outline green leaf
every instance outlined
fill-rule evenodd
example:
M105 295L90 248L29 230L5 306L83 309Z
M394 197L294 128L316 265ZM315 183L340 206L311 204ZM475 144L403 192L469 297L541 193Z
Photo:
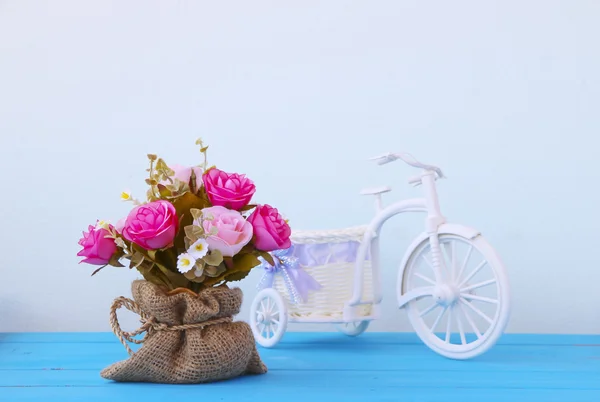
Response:
M129 268L137 268L141 265L145 258L144 254L138 251L136 251L133 255L130 260L130 264Z
M202 153L205 153L209 147L207 146L203 147L200 149L201 154ZM198 145L200 145L199 143Z
M124 265L120 263L119 259L123 257L123 253L121 249L121 252L117 252L112 255L110 259L108 264L115 267L124 267Z
M107 266L106 264L97 269L93 271L94 272L90 275L93 276L101 270Z
M160 270L154 269L154 264L142 264L137 268L144 278L146 280L158 286L160 286L170 290L173 288L171 284L168 280Z
M159 250L153 250L154 254L153 261L166 267L171 271L177 272L177 254L176 250L171 247L170 248Z
M223 258L222 253L218 250L212 250L212 251L201 259L207 264L213 266L218 266L223 262Z
M259 256L263 258L272 266L276 265L275 264L274 260L271 254L267 252L258 250L256 252Z
M240 209L240 212L248 211L253 209L257 206L256 205L250 204L245 206Z
M172 195L170 190L165 185L161 184L157 184L156 186L160 194L161 198L168 198Z
M242 248L238 254L238 255L243 254L248 254L257 251L251 243L249 243Z
M170 282L173 288L184 287L188 287L189 282L183 274L176 272L171 271L166 267L161 264L155 264Z
M238 281L243 279L248 275L250 271L244 271L240 272L236 272L225 276L224 279L225 281L229 282Z
M249 270L258 265L260 265L260 261L255 255L251 254L239 254L233 257L233 261L235 270L239 270L240 271L245 270Z

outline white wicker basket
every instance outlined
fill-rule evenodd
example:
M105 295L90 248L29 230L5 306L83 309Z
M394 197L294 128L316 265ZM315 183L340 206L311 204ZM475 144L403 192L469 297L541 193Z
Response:
M304 255L300 259L300 266L317 281L323 287L319 290L310 292L307 300L303 303L293 304L282 276L276 275L272 286L287 300L289 320L299 322L344 322L344 306L352 297L355 267L356 251L362 240L367 227L361 226L340 230L310 231L294 231L291 238L294 249L294 256ZM367 259L363 267L363 291L361 301L366 302L354 309L353 319L359 320L373 315L372 306L373 295L371 262ZM355 252L349 255L348 250ZM345 249L343 253L339 253L341 249Z

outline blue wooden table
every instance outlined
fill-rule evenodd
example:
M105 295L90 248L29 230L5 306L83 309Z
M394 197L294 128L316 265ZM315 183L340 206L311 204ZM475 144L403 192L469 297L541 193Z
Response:
M414 334L392 333L366 333L354 339L337 333L288 333L275 349L259 349L269 369L267 375L249 376L219 383L199 385L119 384L102 379L98 372L104 367L127 356L121 344L109 333L17 333L0 335L0 402L23 401L47 402L52 401L179 401L190 400L206 402L219 401L275 401L279 402L352 401L445 401L467 401L490 402L496 401L569 402L600 401L600 336L505 335L497 346L485 355L470 361L452 361L438 356L421 344Z

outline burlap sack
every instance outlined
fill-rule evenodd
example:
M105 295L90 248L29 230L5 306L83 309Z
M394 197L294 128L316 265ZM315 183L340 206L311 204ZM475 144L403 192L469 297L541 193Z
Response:
M243 294L239 288L230 289L226 287L208 288L198 294L185 290L176 290L167 294L158 287L147 281L139 280L132 283L132 294L135 301L124 298L117 298L110 313L114 331L132 356L128 359L114 364L104 369L100 374L103 378L124 382L185 383L202 383L227 379L246 374L262 374L268 370L259 357L252 332L248 324L244 322L232 322L231 318L239 312ZM122 332L116 319L116 311L121 305L139 314L143 324L140 329L131 333ZM127 345L126 340L144 344L139 350L133 353ZM136 340L132 337L143 332L148 332L142 341Z

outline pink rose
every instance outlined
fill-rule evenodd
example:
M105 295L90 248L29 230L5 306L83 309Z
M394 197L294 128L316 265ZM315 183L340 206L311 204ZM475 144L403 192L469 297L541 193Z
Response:
M172 178L177 179L187 184L189 184L191 178L192 170L196 177L196 187L198 188L200 187L201 179L203 171L201 167L189 167L173 164L168 167L175 172Z
M257 249L264 251L271 251L290 248L291 244L290 238L291 230L289 226L281 216L276 209L268 205L259 205L248 218L248 222L252 224L255 236L254 243Z
M237 254L244 246L250 242L253 233L252 226L239 212L220 206L214 206L202 210L203 216L202 226L206 233L208 234L216 230L216 234L209 235L206 240L208 244L209 249L214 249L220 251L224 257L231 257Z
M122 233L124 238L137 244L147 250L161 249L171 244L178 230L179 223L174 206L166 201L161 200L138 206L130 212L125 222Z
M89 232L83 232L83 237L80 239L78 244L84 248L76 254L86 258L79 263L83 262L94 265L103 265L108 264L113 254L118 250L113 238L106 238L106 236L110 235L109 231L103 228L97 228L91 225L88 228Z
M223 206L230 209L239 210L244 206L248 205L255 191L255 185L251 180L242 175L236 173L230 174L214 168L204 173L202 179L210 202L215 206Z

